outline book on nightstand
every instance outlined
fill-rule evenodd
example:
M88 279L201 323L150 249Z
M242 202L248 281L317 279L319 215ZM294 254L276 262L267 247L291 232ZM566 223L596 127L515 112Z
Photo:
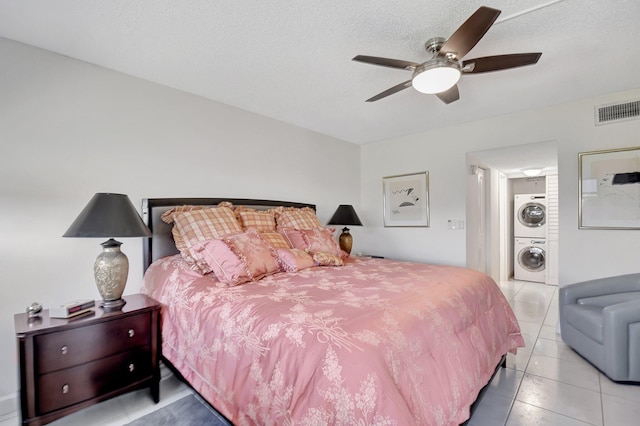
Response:
M55 318L69 318L84 314L91 311L95 305L95 301L90 299L82 299L78 300L75 300L56 307L50 307L49 312L50 317Z

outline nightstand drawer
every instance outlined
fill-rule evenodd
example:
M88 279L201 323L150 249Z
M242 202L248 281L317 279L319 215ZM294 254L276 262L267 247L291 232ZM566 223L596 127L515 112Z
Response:
M75 367L46 374L40 376L37 383L38 391L37 410L40 415L117 390L144 379L152 376L151 351L149 346L143 346L127 352L111 356L107 358L80 365Z
M88 326L76 328L58 332L43 334L35 337L35 361L37 373L42 374L62 369L105 357L114 354L139 346L150 344L150 313L145 313L122 318L116 321L108 321Z

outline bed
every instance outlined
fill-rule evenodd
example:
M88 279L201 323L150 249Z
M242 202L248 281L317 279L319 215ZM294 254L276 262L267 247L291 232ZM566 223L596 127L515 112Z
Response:
M310 204L238 199L143 199L143 218L154 235L144 244L145 275L141 291L161 302L162 356L165 362L191 385L214 408L235 425L409 425L461 425L469 418L472 405L500 365L504 366L505 354L525 345L516 318L497 285L485 274L463 268L351 256L344 258L340 267L322 263L310 249L316 266L274 272L235 286L216 279L217 270L203 275L177 251L171 227L160 218L176 206L218 206L221 201L262 211L270 211L279 205L291 210L316 208Z

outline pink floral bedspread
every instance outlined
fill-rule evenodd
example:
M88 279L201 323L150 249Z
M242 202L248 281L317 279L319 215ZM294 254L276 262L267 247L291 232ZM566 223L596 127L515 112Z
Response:
M315 267L295 273L278 273L256 282L230 287L188 270L178 255L156 261L146 272L142 291L162 303L162 353L206 400L236 425L457 425L468 419L470 406L491 376L502 355L524 345L518 324L510 307L495 282L484 274L464 268L351 257L343 267Z

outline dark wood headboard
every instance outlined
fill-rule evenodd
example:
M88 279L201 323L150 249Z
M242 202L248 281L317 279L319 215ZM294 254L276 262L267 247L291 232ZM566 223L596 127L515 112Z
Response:
M292 207L309 207L315 210L316 206L312 204L293 202L266 200L219 198L148 198L142 200L142 219L152 232L152 237L146 239L143 243L143 271L145 271L152 262L160 258L178 253L173 239L172 230L172 226L162 221L161 217L163 213L176 206L187 205L196 205L215 206L224 201L230 202L235 206L246 206L257 209L267 209L279 206Z

